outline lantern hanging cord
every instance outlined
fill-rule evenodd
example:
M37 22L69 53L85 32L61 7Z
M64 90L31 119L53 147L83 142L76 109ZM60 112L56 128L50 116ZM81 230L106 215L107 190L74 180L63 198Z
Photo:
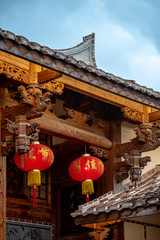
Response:
M87 151L87 145L85 145L85 155Z
M22 168L24 168L24 154L22 154Z
M37 190L36 185L33 185L32 188L33 202L33 208L37 208Z
M86 203L90 202L89 201L89 194L86 194Z

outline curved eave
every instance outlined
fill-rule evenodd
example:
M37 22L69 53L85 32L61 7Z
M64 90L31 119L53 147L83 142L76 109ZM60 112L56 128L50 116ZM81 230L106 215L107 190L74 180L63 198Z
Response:
M96 67L95 54L95 34L93 33L84 37L83 38L83 42L71 48L63 49L55 49L55 51L60 52L68 56L73 56L76 60L80 61L84 61L87 65L92 65Z

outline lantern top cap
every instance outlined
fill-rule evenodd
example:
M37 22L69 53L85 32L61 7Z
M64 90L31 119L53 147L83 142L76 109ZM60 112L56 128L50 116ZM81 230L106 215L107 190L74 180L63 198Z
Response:
M83 157L92 156L88 153L86 153L84 154L80 155Z
M35 141L31 142L31 144L40 144L40 142L38 141Z

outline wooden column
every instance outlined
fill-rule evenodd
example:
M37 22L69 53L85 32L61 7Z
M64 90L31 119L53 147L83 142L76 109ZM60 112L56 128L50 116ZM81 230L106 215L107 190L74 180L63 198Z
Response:
M0 130L0 240L6 240L6 156L2 156L2 152L1 135L1 128ZM1 110L0 112L0 127L1 125Z
M108 125L108 137L111 141L112 143L112 147L110 151L110 155L108 160L104 163L105 167L105 171L103 175L102 176L102 194L104 194L110 191L112 191L115 193L121 191L121 183L116 183L115 172L115 163L119 161L120 161L120 159L116 157L116 151L115 146L121 142L121 123L115 121L111 121Z
M38 72L41 71L41 66L35 64L30 62L29 67L29 82L34 84L37 83L38 83Z

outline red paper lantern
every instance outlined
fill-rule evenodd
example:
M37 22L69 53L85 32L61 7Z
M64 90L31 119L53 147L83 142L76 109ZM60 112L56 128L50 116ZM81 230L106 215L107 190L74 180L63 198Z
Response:
M99 159L89 154L85 154L78 158L72 162L71 163L69 166L69 174L74 180L81 181L82 183L82 194L86 194L86 202L90 201L89 200L89 194L90 194L94 193L93 180L95 180L97 179L103 174L104 170L104 166L103 162Z
M41 175L40 171L44 170L50 167L52 164L54 160L54 156L52 150L48 147L38 143L40 142L35 142L32 144L30 144L30 148L29 152L23 155L24 154L19 155L17 152L14 156L14 161L18 168L19 168L24 171L27 171L28 173L28 186L32 186L33 192L33 207L37 207L37 200L36 187L41 185Z

